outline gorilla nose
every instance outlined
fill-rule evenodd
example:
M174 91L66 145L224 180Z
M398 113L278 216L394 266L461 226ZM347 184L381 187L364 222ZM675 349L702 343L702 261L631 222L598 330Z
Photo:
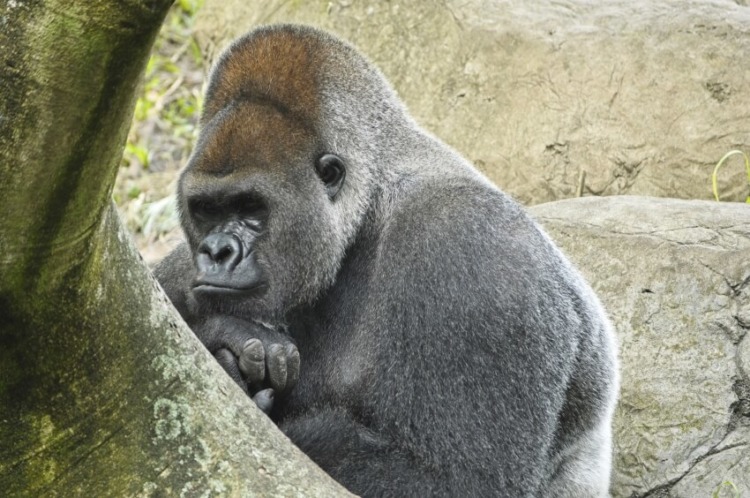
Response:
M228 272L234 269L238 265L242 258L242 246L239 240L233 235L222 233L208 235L198 247L197 265L200 272Z

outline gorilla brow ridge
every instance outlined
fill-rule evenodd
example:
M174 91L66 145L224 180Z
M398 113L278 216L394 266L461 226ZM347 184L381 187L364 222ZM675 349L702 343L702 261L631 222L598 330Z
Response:
M300 124L307 130L315 131L314 121L306 114L292 109L282 101L266 93L262 93L258 92L253 89L242 91L242 92L227 105L225 109L234 107L234 104L254 104L275 109L286 118L292 121Z

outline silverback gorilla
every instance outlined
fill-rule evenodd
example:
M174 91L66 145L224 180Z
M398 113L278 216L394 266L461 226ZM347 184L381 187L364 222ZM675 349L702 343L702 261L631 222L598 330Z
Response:
M611 422L617 391L616 351L611 326L591 289L535 222L522 209L455 152L414 123L380 72L350 45L310 27L283 25L257 29L235 42L214 66L207 91L198 143L179 182L178 197L186 243L164 259L154 272L178 310L216 359L297 446L350 491L366 496L600 497L608 494L611 464Z

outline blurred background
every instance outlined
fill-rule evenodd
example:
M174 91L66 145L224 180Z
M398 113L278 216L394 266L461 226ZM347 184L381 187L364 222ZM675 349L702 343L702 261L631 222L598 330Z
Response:
M201 51L193 35L196 13L203 0L181 0L175 3L162 28L147 66L113 195L122 216L135 238L137 246L149 264L158 261L181 240L174 196L178 172L185 164L197 135L196 125L200 111L205 70Z
M628 194L689 199L713 199L711 173L721 157L735 148L747 152L750 141L750 68L746 63L750 48L750 15L744 1L716 0L606 1L571 0L523 2L519 0L308 1L178 0L166 21L147 67L113 197L147 262L154 263L181 240L173 195L179 170L184 166L197 136L203 84L212 60L233 39L260 24L276 22L303 22L334 31L360 48L384 72L419 123L465 155L497 185L528 206L572 197ZM748 194L748 181L740 155L728 159L717 176L717 190L722 201L744 202Z

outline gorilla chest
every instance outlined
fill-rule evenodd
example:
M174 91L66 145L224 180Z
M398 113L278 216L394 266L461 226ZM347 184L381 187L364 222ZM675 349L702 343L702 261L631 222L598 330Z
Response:
M371 392L377 377L376 370L381 362L377 361L383 342L378 340L378 330L373 325L369 287L372 264L372 252L368 250L359 250L355 247L350 252L337 277L336 282L316 304L298 315L291 326L300 354L300 380L293 396L298 404L310 406L323 402L337 406L355 408L363 406L371 399Z
M353 408L362 404L368 397L373 384L376 351L370 347L366 338L366 331L361 328L347 331L329 323L322 322L308 330L297 342L300 353L300 381L290 397L290 402L301 407L312 406L323 402L337 406Z

